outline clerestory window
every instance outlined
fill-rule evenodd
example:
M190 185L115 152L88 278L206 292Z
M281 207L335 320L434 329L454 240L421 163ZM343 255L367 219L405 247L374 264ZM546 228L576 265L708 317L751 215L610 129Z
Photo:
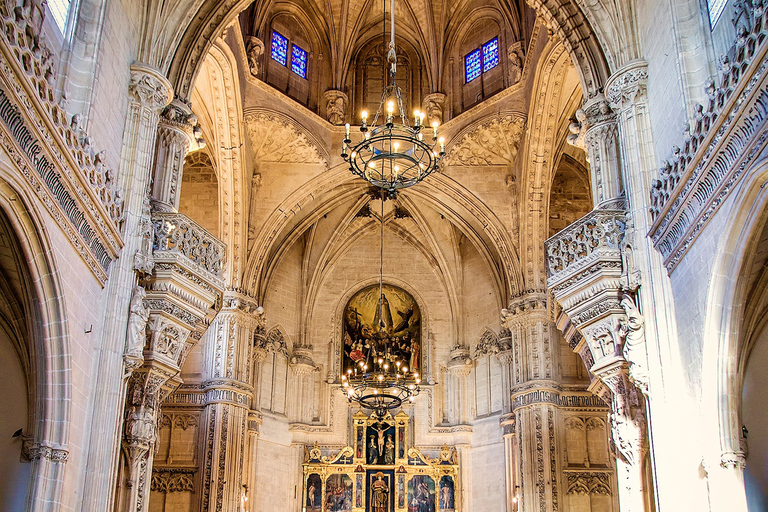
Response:
M56 24L63 33L67 20L69 10L71 4L71 0L48 0L48 6Z
M465 77L466 83L471 82L490 70L499 65L499 45L498 38L494 38L472 51L465 56Z
M291 71L303 79L307 78L308 52L300 47L278 32L273 30L272 34L271 53L272 59L281 65L288 67L288 55L290 46L290 67Z

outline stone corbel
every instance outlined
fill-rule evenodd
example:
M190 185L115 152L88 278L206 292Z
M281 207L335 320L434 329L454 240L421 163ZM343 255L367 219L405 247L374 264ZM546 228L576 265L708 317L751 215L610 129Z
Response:
M329 90L324 92L324 96L326 101L326 119L332 124L338 126L344 124L346 119L348 100L347 95L341 91L337 90Z
M467 377L470 373L474 366L473 362L470 356L470 351L468 346L459 344L453 348L450 353L450 358L446 366L449 372L458 376Z

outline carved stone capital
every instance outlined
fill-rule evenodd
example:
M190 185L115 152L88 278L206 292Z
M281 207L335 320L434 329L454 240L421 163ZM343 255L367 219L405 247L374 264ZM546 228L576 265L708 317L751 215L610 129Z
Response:
M617 71L607 80L605 90L607 91L606 96L612 108L619 110L632 106L639 100L645 98L648 76L648 66L646 62L641 60L637 60L627 64Z
M167 78L157 69L147 66L139 64L133 64L130 69L129 93L132 100L138 103L143 107L159 113L164 107L170 103L173 98L173 89Z
M744 470L746 466L746 457L744 451L726 451L721 454L720 461L720 466L727 469L736 469L740 471Z
M329 122L334 125L341 125L345 123L348 103L348 98L346 94L338 90L329 90L324 92L324 96L326 101L326 117Z

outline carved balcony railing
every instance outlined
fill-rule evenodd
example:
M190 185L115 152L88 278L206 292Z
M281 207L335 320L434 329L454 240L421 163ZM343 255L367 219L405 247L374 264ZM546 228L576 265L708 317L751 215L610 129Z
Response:
M213 276L218 279L222 278L223 267L225 254L225 244L202 227L182 213L158 212L152 212L152 221L154 228L154 239L153 248L155 260L182 257L201 270Z
M720 60L720 71L717 83L709 82L706 91L709 98L707 107L699 105L690 130L686 130L686 135L682 148L674 146L672 156L660 170L658 178L652 182L650 212L654 223L649 234L654 244L664 257L667 270L672 271L694 239L725 198L744 171L758 154L768 117L768 88L766 84L768 44L768 14L762 2L755 2L754 8L746 14L748 24L737 27L737 38L732 48Z
M123 202L113 171L106 168L104 152L97 152L91 147L89 138L79 125L79 115L70 118L58 102L53 89L57 79L53 55L39 36L44 15L44 4L31 1L28 7L17 7L12 11L8 9L8 1L0 6L5 41L16 61L34 90L42 108L48 116L63 143L79 166L95 194L99 199L117 228L121 230L123 221Z
M575 222L545 241L549 277L548 282L550 287L563 282L598 262L613 261L621 262L621 246L626 228L626 216L623 197L606 203Z

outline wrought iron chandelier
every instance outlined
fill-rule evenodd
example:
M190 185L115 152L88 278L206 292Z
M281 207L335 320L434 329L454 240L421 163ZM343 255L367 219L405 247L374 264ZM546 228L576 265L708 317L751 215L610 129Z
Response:
M420 391L421 379L417 369L409 369L408 362L400 359L391 349L387 339L382 339L377 341L371 340L364 357L359 360L352 369L348 369L341 377L341 389L347 396L349 403L358 403L361 407L371 410L380 421L387 415L388 411L399 408L406 402L412 403ZM378 304L379 312L379 330L384 331L383 258L384 208L387 191L382 188L381 192L380 243L379 296Z
M438 135L438 122L434 121L431 126L431 133L424 135L423 125L425 113L418 110L414 111L414 125L410 126L402 101L402 92L395 79L397 57L395 47L394 0L391 0L391 35L386 60L389 64L389 79L385 85L380 103L372 121L368 125L368 111L361 111L362 123L360 129L364 138L354 146L350 137L350 125L346 124L341 157L348 162L351 172L387 192L390 198L395 198L398 190L415 185L439 169L439 163L445 153L444 139ZM378 126L377 122L385 119L384 123ZM400 123L394 122L398 116Z

